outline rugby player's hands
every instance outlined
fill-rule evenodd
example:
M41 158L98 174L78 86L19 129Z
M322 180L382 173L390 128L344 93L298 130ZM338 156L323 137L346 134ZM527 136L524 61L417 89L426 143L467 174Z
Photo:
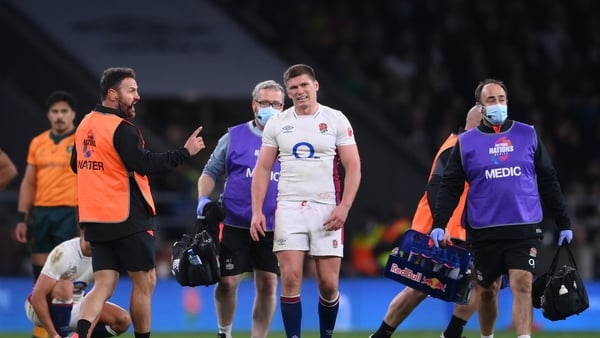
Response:
M330 216L326 219L324 223L324 227L326 231L333 231L338 230L342 228L348 216L349 208L344 206L340 204L333 210Z
M25 222L20 222L16 224L15 233L15 238L17 242L22 243L27 243L27 226Z

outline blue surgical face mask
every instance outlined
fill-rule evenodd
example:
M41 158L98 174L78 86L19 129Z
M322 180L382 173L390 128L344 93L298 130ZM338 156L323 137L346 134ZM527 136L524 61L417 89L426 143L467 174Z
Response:
M495 104L496 105L485 106L485 112L484 117L490 124L495 125L502 125L507 118L508 114L508 109L507 105Z
M260 125L264 127L269 119L274 115L276 115L280 111L271 107L266 107L264 108L259 108L257 114L257 119L260 124Z

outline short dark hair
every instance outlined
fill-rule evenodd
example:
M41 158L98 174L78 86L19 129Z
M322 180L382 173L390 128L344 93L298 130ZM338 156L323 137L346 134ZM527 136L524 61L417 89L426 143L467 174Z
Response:
M119 86L123 79L127 78L131 78L135 79L135 72L132 68L120 67L113 67L105 70L102 75L100 82L100 96L103 101L106 97L110 88L114 89Z
M316 78L315 72L313 68L305 64L296 64L291 66L285 71L283 75L283 79L286 84L289 79L305 74L309 76L312 80L315 80Z
M475 95L475 102L481 104L481 93L484 86L488 84L496 84L500 86L504 89L507 98L508 94L507 88L503 81L490 78L487 78L481 81L480 81L478 85L475 90L474 97Z
M76 111L76 101L73 95L67 91L61 90L56 90L48 95L45 103L45 107L46 111L49 111L51 106L58 102L66 102L70 107L74 111Z

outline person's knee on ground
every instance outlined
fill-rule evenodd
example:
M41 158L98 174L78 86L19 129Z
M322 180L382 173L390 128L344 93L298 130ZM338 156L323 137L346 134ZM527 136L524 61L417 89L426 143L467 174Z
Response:
M123 312L118 316L116 317L114 322L112 323L107 323L110 327L113 330L119 335L126 332L131 324L131 318L128 312Z
M112 331L119 335L127 331L132 321L130 314L126 310L119 306L113 303L107 302L104 306L98 320L96 327L104 325L108 325Z

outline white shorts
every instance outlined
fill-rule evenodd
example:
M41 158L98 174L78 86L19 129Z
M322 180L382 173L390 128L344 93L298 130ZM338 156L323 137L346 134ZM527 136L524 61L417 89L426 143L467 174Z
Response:
M275 215L275 224L273 250L274 252L292 250L306 251L313 256L334 256L343 257L342 229L331 231L325 231L324 221L329 217L336 206L332 205L308 202L290 201L277 202L277 207Z
M70 329L73 333L77 328L77 322L80 316L80 309L81 301L74 301L69 324ZM24 305L27 318L36 326L43 326L38 317L33 307L27 298Z

